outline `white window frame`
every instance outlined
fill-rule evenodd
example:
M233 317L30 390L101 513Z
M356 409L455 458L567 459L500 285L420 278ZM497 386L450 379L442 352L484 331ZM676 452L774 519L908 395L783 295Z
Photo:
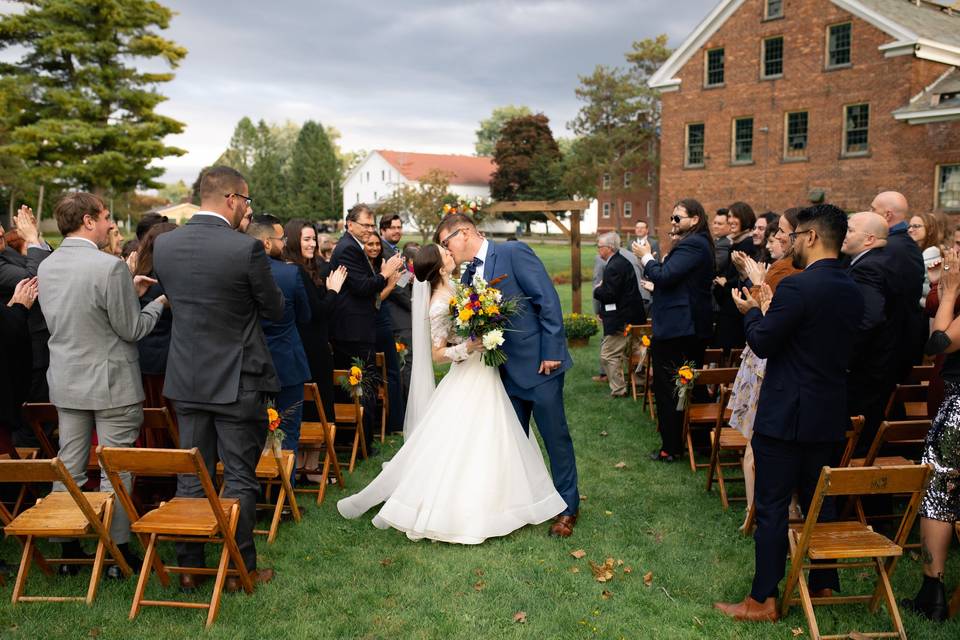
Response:
M714 47L704 52L704 69L703 86L706 88L713 88L722 87L725 85L726 75L725 70L726 62L725 47ZM710 53L715 52L716 51L723 51L723 65L721 70L724 78L719 82L710 84L709 80L709 65Z
M841 155L844 157L856 157L869 155L870 151L870 129L871 113L870 104L867 102L859 102L844 105L842 112L842 128ZM849 151L847 146L848 142L847 111L850 107L867 105L867 116L868 120L866 149L855 151Z
M626 171L623 175L623 187L626 189L630 188L631 184L632 173L630 171Z
M941 200L941 190L940 185L943 178L943 169L946 167L956 167L956 171L960 174L960 159L955 163L946 163L938 164L935 169L935 180L934 184L935 204L935 208L946 211L960 211L960 199L957 206L946 207Z
M825 26L825 56L824 61L825 69L829 70L846 68L852 66L853 25L851 21L844 21ZM846 63L830 64L830 38L831 30L835 27L843 26L848 24L850 28L850 35L849 58Z
M623 202L623 218L632 218L632 202Z
M602 213L602 218L609 219L611 216L611 202L604 202L601 207Z
M784 161L799 161L808 159L810 143L810 114L809 110L802 109L784 112L783 139L783 157ZM802 113L807 114L806 146L802 156L796 155L789 155L789 120L791 115Z
M760 64L760 79L766 80L782 78L784 74L785 58L785 37L782 35L776 35L761 39ZM768 42L775 39L781 39L781 61L780 59L781 68L780 72L775 74L766 74L766 52Z
M684 168L701 168L705 166L706 155L705 150L705 122L693 122L685 124L684 149ZM690 162L689 158L690 144L690 126L702 126L703 138L701 153L701 162L695 164Z
M756 122L754 116L741 116L732 118L731 131L731 139L730 162L734 165L746 165L753 164L754 160L754 149ZM736 134L738 121L751 120L750 158L746 160L737 159L736 147L737 143Z
M770 13L770 0L765 0L764 5L764 19L767 20L780 18L784 18L784 4L783 0L781 0L780 5L780 9L779 13L774 15Z
M604 173L602 177L602 189L607 190L611 189L611 175L608 173Z

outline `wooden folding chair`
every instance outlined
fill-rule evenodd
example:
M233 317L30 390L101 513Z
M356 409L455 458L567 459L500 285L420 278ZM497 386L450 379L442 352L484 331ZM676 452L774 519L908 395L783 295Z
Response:
M890 581L892 574L915 519L930 470L926 465L905 466L829 468L823 469L802 530L788 530L791 564L783 597L779 605L781 617L785 617L791 605L800 602L807 620L810 639L817 640L824 638L848 638L848 634L821 636L813 606L868 602L870 611L875 612L882 598L896 633L884 632L858 633L866 637L892 637L907 638ZM824 500L830 497L909 493L910 502L893 539L887 538L861 522L817 522ZM845 569L862 569L871 567L877 572L877 584L872 594L822 597L812 597L807 582L805 571L830 568ZM799 598L793 594L796 588L799 592Z
M207 610L206 628L210 627L218 615L223 587L227 576L237 576L248 595L255 588L237 546L235 536L239 513L239 499L218 497L198 449L183 450L122 448L106 448L100 445L97 454L131 523L131 531L139 537L146 550L128 619L135 619L142 606L161 606ZM123 471L145 476L166 475L172 473L193 475L197 477L204 493L204 498L189 498L177 497L142 515L137 510L119 475ZM169 573L183 573L216 576L211 601L207 603L164 600L143 600L146 586L153 571L165 587L170 583ZM168 566L162 562L157 552L157 543L163 541L223 544L218 568Z
M846 442L840 460L835 468L842 468L850 466L852 456L865 424L865 417L861 415L851 417L851 428L846 431ZM743 535L747 536L751 535L756 515L756 509L755 504L751 504L745 523L742 529ZM790 520L790 524L796 524L801 521Z
M728 362L730 367L734 367L739 368L740 363L742 358L743 348L735 348L731 349Z
M381 443L385 442L387 418L389 411L389 398L387 382L387 372L386 361L384 352L376 352L375 357L376 366L380 374L380 379L377 383L376 390L377 398L381 405Z
M271 447L262 453L256 468L256 477L264 486L265 502L256 504L258 509L272 509L273 513L269 529L253 529L255 534L266 535L268 544L272 544L276 538L284 506L289 501L294 521L300 523L302 519L291 482L291 478L295 468L295 456L292 450L277 451ZM216 472L219 480L221 497L224 489L223 476L224 467L222 462L218 462ZM277 487L277 496L275 502L271 502L274 487Z
M726 425L726 420L720 420L715 423L714 429L710 432L711 452L707 475L706 491L710 492L714 479L716 479L723 509L729 508L729 499L727 494L725 482L733 480L740 482L744 481L744 477L725 478L723 474L723 468L742 468L742 458L748 444L747 439L737 430ZM724 389L721 393L720 404L725 407L729 401L730 389Z
M38 460L0 460L0 483L34 483L61 482L67 490L50 493L14 518L5 508L0 507L0 517L4 522L5 536L16 536L24 546L11 600L14 605L20 602L50 602L83 601L90 606L95 597L105 563L116 563L127 578L134 573L109 534L114 508L114 494L107 492L82 492L59 458ZM52 575L49 564L91 564L92 570L86 595L74 597L32 596L24 595L29 570L34 559L43 572ZM95 556L90 559L44 558L36 548L35 539L60 537L98 540ZM105 556L109 552L111 560Z
M633 346L628 357L628 370L631 389L631 396L635 402L638 397L637 375L644 375L643 400L643 405L642 409L646 409L648 405L648 398L652 398L648 375L649 364L651 359L648 347L642 361L636 348L643 336L652 337L652 327L649 323L642 325L630 325L630 339L628 344ZM638 369L642 370L643 374L638 374ZM651 405L651 418L653 417Z
M57 458L58 447L54 447L44 428L44 424L58 424L59 418L55 405L48 403L23 403L22 408L22 415L39 443L44 458Z
M331 473L338 486L344 487L345 483L335 451L336 424L328 423L320 393L316 383L305 383L304 388L304 404L314 404L319 421L302 421L298 450L303 456L304 466L297 471L303 476L319 474L321 478L317 489L296 487L295 493L317 493L316 505L322 505ZM322 467L307 468L307 452L318 451L317 465L322 457L323 462Z
M19 514L23 506L28 492L33 493L30 483L23 483L18 491L17 496L12 502L0 503L3 507L8 508L8 512L11 516L15 516ZM0 459L34 460L38 458L39 449L31 447L15 447L16 457L12 459L9 454L0 454Z
M693 430L714 429L719 425L724 425L733 413L720 401L723 394L722 390L716 394L716 401L704 403L698 403L691 400L684 411L682 436L687 449L691 471L695 473L698 468L709 468L709 463L700 463L696 462L693 443ZM695 382L689 393L693 394L697 387L710 385L723 386L732 384L735 380L738 369L734 368L695 369Z
M354 395L351 403L335 403L334 407L335 415L334 420L338 430L353 430L354 434L349 460L348 473L352 473L355 467L358 450L364 459L368 458L364 432L364 412L360 402L360 395ZM340 386L341 381L350 375L348 370L333 370L334 386Z
M928 432L931 426L931 420L911 420L907 421L886 421L882 422L865 458L850 459L850 466L891 466L915 464L916 460L912 460L900 455L893 455L881 456L880 454L884 448L896 447L902 453L905 448L911 448L916 450L918 460Z
M703 364L703 368L709 368L711 364L716 368L722 366L723 358L723 349L707 348L704 353Z
M886 420L932 419L927 404L929 385L926 381L914 384L898 384L891 393L884 411L884 416Z
M179 448L179 434L177 425L170 410L166 407L154 408L144 407L143 412L143 421L141 429L141 434L145 448Z

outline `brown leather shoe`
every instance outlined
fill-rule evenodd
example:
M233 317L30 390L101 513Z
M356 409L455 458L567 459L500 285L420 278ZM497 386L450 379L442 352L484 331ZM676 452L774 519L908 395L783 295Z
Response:
M554 521L549 530L548 535L552 536L565 538L571 536L578 517L578 513L574 515L565 515L557 516Z
M812 598L818 598L833 597L833 591L830 587L812 591L811 590L810 594Z
M269 583L274 578L274 571L269 568L256 570L250 572L250 576L253 583L254 588L261 584ZM228 576L223 589L229 593L233 593L243 590L242 584L238 576Z
M183 573L179 575L179 580L180 590L186 593L190 593L196 590L201 585L210 579L210 575L200 574L193 574Z
M768 597L762 604L748 595L742 602L736 603L715 603L714 607L726 615L737 620L757 622L764 621L775 622L780 618L777 609L776 597Z

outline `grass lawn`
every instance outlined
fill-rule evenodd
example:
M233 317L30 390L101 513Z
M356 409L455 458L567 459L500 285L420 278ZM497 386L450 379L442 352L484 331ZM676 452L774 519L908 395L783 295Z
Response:
M262 565L276 568L277 579L251 596L226 595L218 622L204 634L202 612L148 608L132 623L126 619L135 583L104 581L93 608L77 604L0 604L0 639L146 638L159 640L201 637L226 640L253 638L585 638L793 638L796 627L808 638L804 617L798 608L777 625L745 625L731 622L710 608L715 599L738 600L748 591L753 567L753 543L736 532L744 514L737 505L724 513L716 493L705 494L703 472L694 477L683 464L665 465L645 461L659 441L651 421L641 414L639 402L609 399L606 388L590 381L596 367L599 342L595 337L589 346L573 352L576 365L566 380L566 409L577 453L582 500L580 521L572 538L559 540L546 537L546 525L531 527L475 547L408 541L400 532L376 530L366 517L348 522L337 514L334 501L346 493L332 487L319 510L310 501L302 524L284 523L274 546L258 541ZM887 629L888 619L882 609L874 616L857 606L827 608L819 617L824 633ZM960 619L938 626L903 613L910 638L960 638ZM912 595L920 582L920 562L911 556L900 562L893 580L898 596ZM362 464L348 480L347 491L353 492L370 480L400 444L395 436L379 457ZM62 593L83 591L84 577L49 580L34 570L30 586ZM611 581L601 585L593 579L588 560L601 564L608 557L622 562ZM868 574L852 571L843 576L846 593L869 589ZM947 573L948 590L960 583L960 567L955 552ZM14 560L19 546L8 540L0 545L0 556ZM9 599L10 581L0 589L0 598ZM569 302L569 287L561 287L561 298ZM570 555L581 548L587 555L580 560ZM525 612L525 623L514 622L517 612ZM164 597L155 585L148 597Z

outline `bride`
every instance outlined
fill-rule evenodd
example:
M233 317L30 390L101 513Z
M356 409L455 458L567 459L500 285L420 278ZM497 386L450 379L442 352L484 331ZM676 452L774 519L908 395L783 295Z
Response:
M454 333L448 303L454 291L450 278L456 262L447 250L433 244L422 247L414 260L413 341L413 364L410 396L405 422L405 443L374 480L359 493L339 501L336 507L344 518L357 518L377 504L384 503L372 522L380 529L391 527L404 532L411 540L428 539L461 544L478 544L490 537L504 536L528 524L539 524L561 513L567 506L555 489L535 439L524 434L496 367L484 365L480 341L465 341ZM433 392L433 369L428 356L432 352L432 362L453 362L448 373Z

